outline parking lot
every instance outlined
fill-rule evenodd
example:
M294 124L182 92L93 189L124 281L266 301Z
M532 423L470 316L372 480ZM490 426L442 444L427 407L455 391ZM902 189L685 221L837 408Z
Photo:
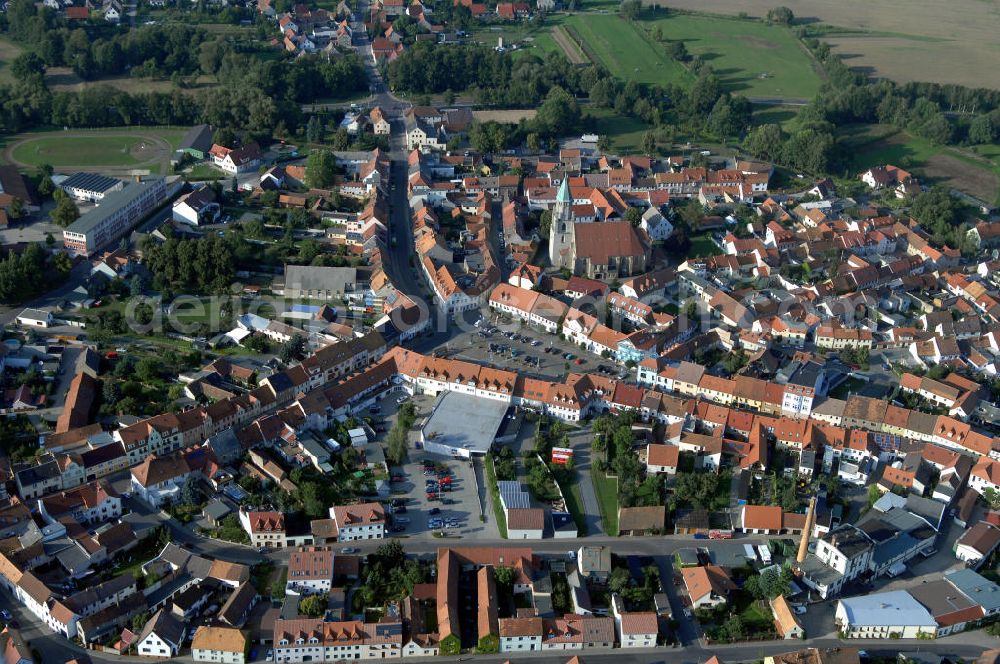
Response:
M480 470L483 464L427 453L417 447L421 424L431 412L435 398L423 395L417 395L410 398L416 408L417 419L409 437L409 453L407 461L401 465L392 467L391 475L399 480L392 483L393 500L405 500L405 511L393 514L394 526L400 529L392 536L412 538L432 538L434 532L440 532L445 537L477 538L499 538L499 532L487 503L483 503L488 518L485 523L481 521L480 500L488 501ZM388 431L396 422L399 406L397 395L382 400L382 415L385 419L385 427ZM432 483L436 488L439 480L451 490L434 491L434 497L429 497ZM377 440L384 441L385 434L381 433Z
M600 358L553 334L521 324L519 321L505 322L494 314L489 316L480 327L459 332L438 349L449 357L484 364L538 378L550 380L561 380L569 372L595 373L612 377L627 377L629 372L611 359Z

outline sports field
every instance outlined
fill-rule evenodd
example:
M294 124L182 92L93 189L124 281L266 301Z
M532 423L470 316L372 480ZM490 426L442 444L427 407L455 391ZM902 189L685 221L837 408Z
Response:
M98 168L104 171L148 170L153 173L165 173L172 153L185 133L184 128L149 128L143 127L100 130L74 130L54 132L39 132L16 135L6 139L3 152L3 161L24 167L31 167L47 164L57 169Z
M932 81L978 87L1000 88L1000 50L996 34L1000 5L996 0L877 0L784 0L778 3L771 0L643 0L646 5L655 4L672 8L736 16L741 11L755 17L764 17L768 10L778 5L787 5L801 22L813 25L821 23L845 29L840 33L824 37L849 65L870 73L900 81Z
M661 29L664 39L683 41L689 53L703 58L718 75L728 91L750 97L784 99L809 99L817 93L821 82L812 59L789 29L758 22L701 15L674 14L668 17L640 21L647 30Z
M638 33L634 26L618 15L589 13L566 16L562 23L579 35L585 52L594 54L610 73L625 80L631 80L647 84L683 83L690 80L690 75L682 65L666 55L665 50Z

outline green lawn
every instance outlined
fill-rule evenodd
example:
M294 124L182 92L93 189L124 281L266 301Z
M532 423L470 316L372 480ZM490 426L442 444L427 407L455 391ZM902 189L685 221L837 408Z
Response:
M787 131L791 131L791 126L797 118L798 113L796 107L773 105L755 105L752 113L754 125L771 124L777 124L783 127Z
M701 234L690 237L691 246L687 253L689 257L694 257L711 256L720 254L723 251L717 246L708 233Z
M851 377L832 390L828 396L839 399L846 399L851 393L855 393L868 384L867 382L860 379Z
M839 138L851 157L850 172L859 173L870 167L883 164L892 164L911 171L931 183L940 183L959 189L988 202L1000 203L1000 145L979 145L966 148L936 145L925 139L881 125L855 125L839 129Z
M601 513L602 523L605 534L616 537L618 533L618 513L617 480L613 478L608 478L606 474L592 468L592 478Z
M484 462L485 472L485 476L493 508L494 517L497 523L499 533L502 538L507 539L507 526L505 517L500 499L495 470L492 456L488 454Z
M583 43L584 50L594 53L611 74L621 78L647 84L683 83L690 80L690 75L683 65L668 57L663 47L650 41L638 32L632 24L616 14L588 14L568 16L561 22L576 31Z
M566 503L566 507L572 515L578 530L579 536L585 536L588 530L587 526L586 513L583 504L582 494L578 482L575 481L571 483L564 483L559 485Z
M666 18L646 18L639 23L650 31L659 26L665 39L683 41L689 53L703 58L714 69L728 91L754 97L795 98L810 98L818 92L821 80L813 66L813 61L788 28L751 21L715 16L674 14Z
M225 174L215 167L208 164L197 164L190 169L186 174L187 180L192 181L218 180L224 178Z
M18 56L22 51L21 47L5 38L0 40L0 82L13 82L13 77L9 70L9 66L12 60Z
M584 123L587 128L600 136L607 136L610 142L611 149L624 154L641 152L642 141L644 134L652 128L641 121L631 117L620 115L612 109L605 109L586 107ZM587 117L591 118L588 122Z

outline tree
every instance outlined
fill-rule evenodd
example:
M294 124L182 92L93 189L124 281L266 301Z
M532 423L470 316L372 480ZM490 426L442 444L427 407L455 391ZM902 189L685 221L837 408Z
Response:
M118 383L114 380L107 378L103 381L102 392L102 398L105 405L112 407L117 404L121 397L121 392Z
M740 369L747 364L749 358L745 351L738 349L733 352L729 353L723 361L724 367L730 374L736 373Z
M150 383L156 381L160 376L162 368L160 360L155 357L144 357L135 364L135 374L138 379L145 383Z
M744 141L744 146L747 151L757 157L774 161L780 158L782 147L785 140L785 134L780 125L771 123L757 126L750 131Z
M195 506L199 504L201 500L201 493L198 488L198 483L194 475L189 475L182 486L178 498L179 504L187 506Z
M52 195L55 189L55 186L50 175L45 174L40 179L37 188L39 193L43 198L47 198Z
M498 566L494 568L494 574L496 585L500 587L509 589L513 587L513 583L515 578L515 573L514 569L508 566Z
M539 109L537 114L533 121L533 125L540 134L550 137L560 136L570 134L576 131L579 125L581 114L579 106L574 97L564 89L555 85L549 92Z
M406 459L408 450L407 435L407 430L401 427L397 425L390 430L386 440L387 444L387 457L390 463L397 464L401 463Z
M643 211L637 207L629 207L626 212L625 216L625 220L629 222L633 227L638 227L642 221Z
M938 241L946 241L952 239L960 218L960 205L958 201L945 187L938 185L927 191L921 193L914 197L910 212L913 217Z
M322 141L323 135L323 126L318 116L312 115L309 119L306 129L306 140L311 143L318 143Z
M656 152L657 144L655 131L646 131L643 136L642 143L642 149L644 153L651 155Z
M321 594L311 595L302 598L299 602L298 607L299 613L310 617L317 618L325 615L328 605L326 596Z
M143 612L133 616L131 623L132 631L138 634L151 618L150 612Z
M34 77L40 77L45 72L45 63L35 52L28 51L18 55L10 64L10 71L14 78L23 81L27 80Z
M11 219L20 219L24 214L24 205L22 199L15 196L10 202L6 212Z
M789 25L793 23L794 19L794 14L790 8L783 6L778 6L768 11L767 16L767 21L771 23L775 23L783 25Z
M80 214L76 206L65 192L60 189L56 189L53 193L53 197L56 202L56 206L50 214L50 218L53 223L63 227L67 227L79 218Z
M622 16L630 20L636 20L640 15L642 8L642 4L641 0L622 0L619 10Z
M983 498L992 509L1000 509L1000 492L992 488L986 488L983 493Z
M335 159L332 153L326 150L314 150L309 156L307 160L305 177L307 186L311 188L325 188L330 186L334 183L336 174L336 164Z
M723 624L721 628L723 632L727 635L728 639L732 641L739 641L745 638L746 630L743 620L739 614L732 614Z
M612 571L609 577L608 584L608 588L611 592L620 594L628 588L631 582L631 576L628 569L624 567L615 567Z
M552 219L552 213L550 209L546 209L541 215L539 219L539 235L543 238L548 238L550 234Z
M287 341L282 344L278 351L278 357L283 363L287 364L295 360L300 360L304 357L305 349L305 340L301 335L295 334Z

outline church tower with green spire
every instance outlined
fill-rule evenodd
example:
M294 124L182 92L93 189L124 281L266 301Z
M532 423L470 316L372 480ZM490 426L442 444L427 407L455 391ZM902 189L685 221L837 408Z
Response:
M566 267L572 270L574 262L573 249L573 214L572 207L573 203L568 182L568 177L564 177L560 186L555 204L552 209L552 214L549 238L549 254L550 262L553 267L560 268Z

